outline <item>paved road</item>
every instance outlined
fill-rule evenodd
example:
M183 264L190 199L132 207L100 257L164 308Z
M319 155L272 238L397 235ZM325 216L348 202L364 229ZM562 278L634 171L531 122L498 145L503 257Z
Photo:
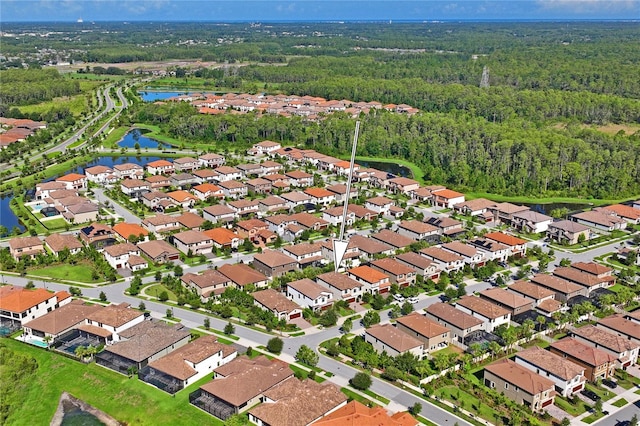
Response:
M624 421L629 421L635 413L640 420L640 401L636 401L635 403L628 404L627 406L617 412L605 417L598 421L593 423L592 425L596 426L615 426Z
M124 218L125 222L139 224L141 223L141 219L133 213L105 194L104 188L94 188L93 190L94 194L93 197L102 204L109 203L108 210L114 210L119 215Z

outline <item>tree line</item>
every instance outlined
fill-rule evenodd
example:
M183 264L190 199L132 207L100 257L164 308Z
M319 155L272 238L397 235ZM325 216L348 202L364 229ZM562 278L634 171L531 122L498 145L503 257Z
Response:
M71 96L81 93L80 85L78 81L66 79L55 69L51 68L47 69L33 69L21 70L13 69L0 71L0 81L2 81L2 89L0 92L0 106L25 105L49 101L56 97L65 96Z

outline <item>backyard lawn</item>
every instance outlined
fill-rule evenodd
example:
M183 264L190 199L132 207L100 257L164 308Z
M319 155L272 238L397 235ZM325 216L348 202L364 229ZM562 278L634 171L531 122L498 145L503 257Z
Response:
M35 269L30 269L27 274L45 278L50 278L88 283L95 283L100 281L100 278L93 280L92 275L94 268L88 264L83 263L75 265L65 264L51 266Z
M211 379L207 377L180 392L174 397L135 378L131 379L95 364L85 365L48 351L32 347L10 339L4 339L3 343L13 351L31 356L37 360L38 368L35 374L29 377L30 383L22 404L7 421L6 425L40 425L49 424L56 409L60 395L65 391L112 416L121 422L132 425L223 425L220 421L189 404L187 395Z
M61 218L57 218L55 219L48 220L44 221L41 221L42 225L48 229L51 230L55 230L66 229L67 224L69 223L65 220Z

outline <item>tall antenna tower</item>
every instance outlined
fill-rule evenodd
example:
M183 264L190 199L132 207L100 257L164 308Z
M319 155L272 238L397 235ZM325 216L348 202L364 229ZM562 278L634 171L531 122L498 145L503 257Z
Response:
M488 66L484 65L480 84L480 88L488 88L490 87L489 78L489 70Z
M333 240L334 264L334 271L337 272L348 247L349 240L344 238L344 234L348 211L348 205L350 197L351 186L358 138L360 122L356 120L356 124L353 141L348 178L346 188L346 192L343 210L342 221L338 238Z

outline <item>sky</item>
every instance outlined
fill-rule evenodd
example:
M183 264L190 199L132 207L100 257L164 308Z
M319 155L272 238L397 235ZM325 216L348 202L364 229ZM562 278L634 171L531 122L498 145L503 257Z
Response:
M279 21L301 21L416 20L420 21L445 20L640 20L640 0L411 0L241 0L35 0L0 0L0 22L31 21L75 21L81 18L86 22L97 21L237 21L256 22Z

